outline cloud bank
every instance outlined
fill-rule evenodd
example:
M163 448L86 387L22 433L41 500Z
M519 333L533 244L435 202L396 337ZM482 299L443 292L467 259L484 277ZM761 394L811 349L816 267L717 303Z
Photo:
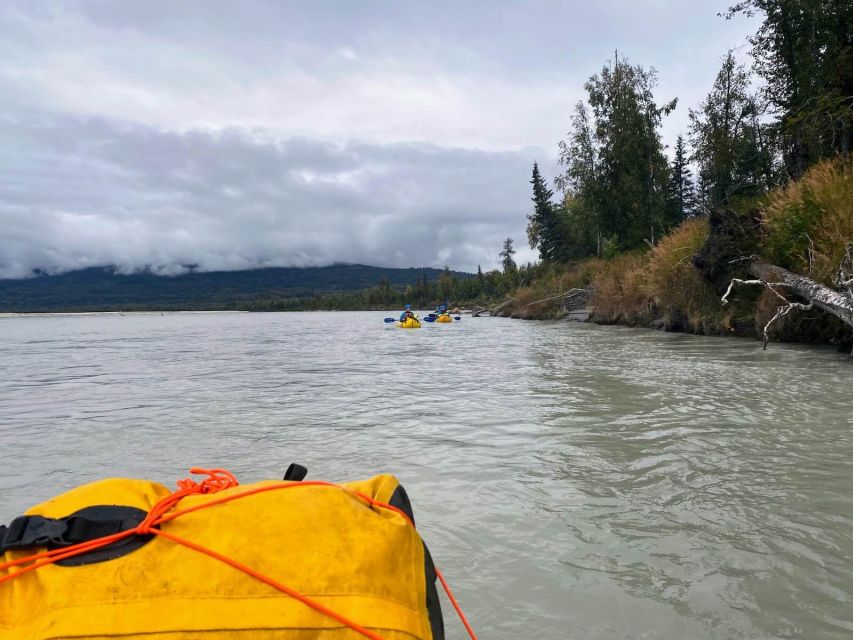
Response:
M351 3L211 2L5 2L0 14L0 278L27 277L35 268L55 272L111 263L126 271L145 268L172 274L191 264L205 270L358 262L387 266L494 267L503 238L514 237L522 261L535 257L525 246L524 225L529 206L529 172L535 158L553 175L556 145L568 126L568 111L582 95L583 81L619 49L626 48L633 61L660 69L662 99L677 95L690 105L705 93L726 48L739 44L751 26L718 20L713 7L688 3L611 3L515 2ZM673 137L686 123L686 105L668 125L665 134Z
M0 186L0 227L4 230L0 277L26 277L34 266L53 272L111 263L128 272L143 266L168 274L191 264L202 270L226 270L268 266L319 266L341 260L382 266L448 264L476 269L477 263L490 264L507 230L519 227L528 186L520 179L528 170L529 155L518 152L488 152L403 143L381 145L353 142L337 144L314 140L269 140L261 133L242 130L163 132L139 125L121 126L102 120L44 114L6 122L0 161L4 178Z

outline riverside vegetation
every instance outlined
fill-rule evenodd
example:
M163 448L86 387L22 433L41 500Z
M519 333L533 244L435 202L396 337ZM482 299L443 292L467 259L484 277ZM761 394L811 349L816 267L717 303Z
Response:
M849 348L853 340L853 165L853 4L816 0L750 0L733 5L724 18L741 13L763 17L757 33L750 38L754 65L746 69L729 51L705 100L689 112L691 125L686 137L678 136L671 163L665 158L658 131L662 119L678 105L675 99L659 106L654 100L655 72L629 63L619 55L585 84L587 99L575 105L568 138L559 144L562 173L553 181L561 196L556 201L536 163L533 167L533 210L527 228L531 247L539 250L540 264L530 270L529 284L518 289L503 314L525 318L561 317L570 307L565 292L588 290L593 322L640 325L705 334L762 335L766 326L773 339L831 343ZM780 267L807 278L808 290L775 279ZM809 298L812 285L841 302L840 312ZM754 287L736 286L723 306L721 298L733 282L758 274ZM764 83L759 91L751 89L755 75Z

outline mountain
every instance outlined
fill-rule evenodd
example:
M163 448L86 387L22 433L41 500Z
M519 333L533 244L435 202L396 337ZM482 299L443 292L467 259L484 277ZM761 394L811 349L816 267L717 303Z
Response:
M40 274L28 279L0 280L0 312L106 311L156 309L230 309L249 308L256 300L274 298L280 300L305 298L323 294L352 292L370 288L387 279L392 288L400 289L425 277L435 282L442 270L430 268L385 268L354 264L336 264L328 267L294 268L267 268L241 271L193 272L175 276L165 276L144 272L126 275L117 273L113 267L96 267L55 275ZM474 274L451 272L458 279L472 278Z

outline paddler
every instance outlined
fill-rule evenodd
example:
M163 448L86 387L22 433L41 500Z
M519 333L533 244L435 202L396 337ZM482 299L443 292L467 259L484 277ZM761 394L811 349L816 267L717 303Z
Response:
M405 310L401 313L400 318L400 322L403 323L409 318L416 318L415 314L412 312L410 303L405 305Z

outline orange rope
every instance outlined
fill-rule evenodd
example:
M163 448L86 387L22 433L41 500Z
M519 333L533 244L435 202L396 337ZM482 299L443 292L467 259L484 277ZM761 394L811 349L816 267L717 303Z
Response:
M435 568L435 572L455 610L469 635L472 640L476 640L476 636L471 626L463 612L458 602L454 596L450 588L443 575L438 568Z
M372 506L391 511L403 517L408 524L414 527L412 520L402 511L394 506L377 500L363 493L325 481L283 482L254 488L220 497L192 507L167 513L185 497L190 495L215 493L238 486L239 482L233 474L223 469L204 469L194 467L189 470L193 474L207 474L207 478L198 483L190 478L178 480L178 490L165 497L153 506L141 523L135 528L63 548L39 553L0 564L0 572L22 565L27 565L0 578L0 584L41 567L97 549L133 535L158 535L225 563L301 602L307 606L339 622L371 640L383 640L380 636L293 589L233 559L157 528L161 524L182 515L251 495L273 490L312 486L336 487ZM477 640L474 632L440 571L436 568L436 574L472 640Z

